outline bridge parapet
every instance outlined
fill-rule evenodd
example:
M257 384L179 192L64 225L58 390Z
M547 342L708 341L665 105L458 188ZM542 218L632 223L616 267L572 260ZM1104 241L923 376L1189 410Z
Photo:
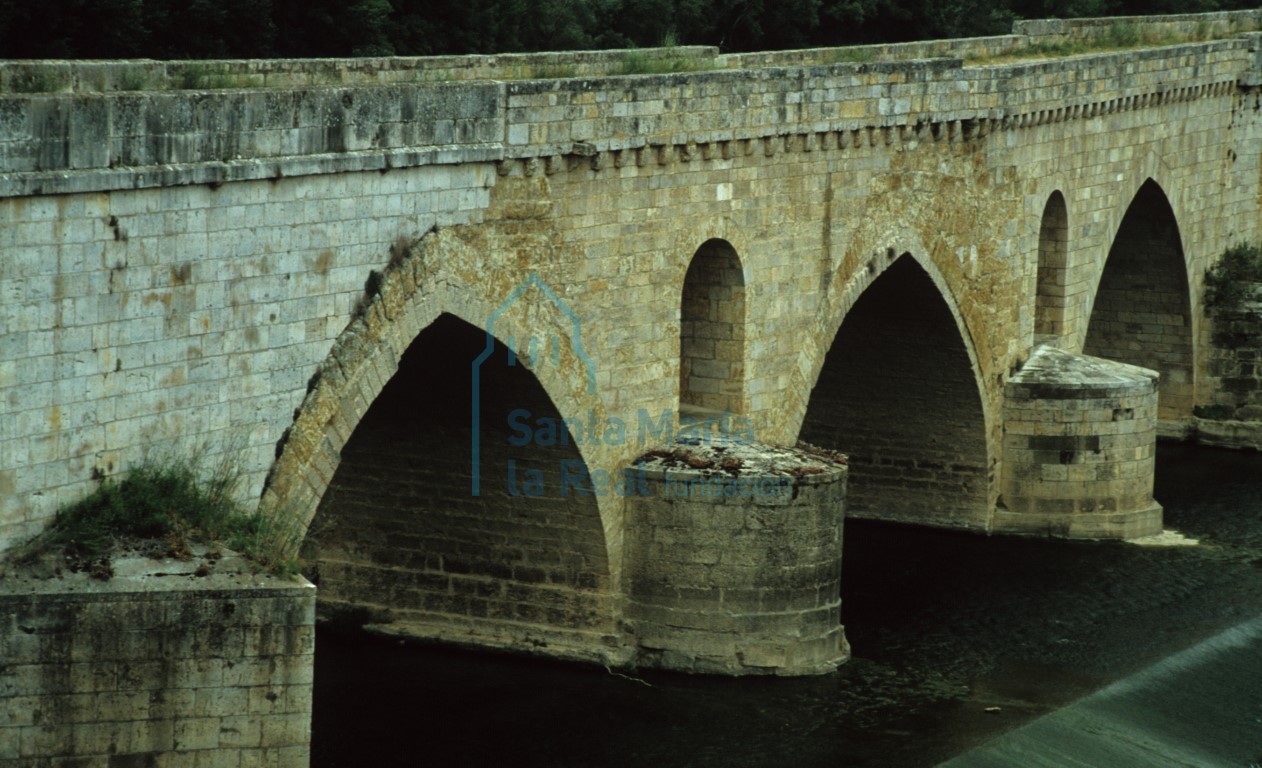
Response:
M1152 40L1203 40L1228 37L1262 28L1262 12L1254 9L1230 12L1079 19L1017 20L1009 35L805 49L721 54L716 46L680 46L646 49L521 53L445 56L173 61L136 60L120 61L0 61L0 93L96 92L260 88L295 89L324 86L353 86L452 81L588 78L681 67L701 70L824 65L848 62L899 61L935 58L981 59L1032 54L1032 47L1069 43L1092 43L1123 29Z
M1120 21L1158 30L1157 47L1033 61L1003 58L1037 50L1042 41L1087 39L1120 20L1022 23L1020 35L964 40L720 56L711 48L421 59L177 62L0 62L0 197L196 184L450 163L546 158L552 171L563 157L591 158L596 167L745 152L928 140L971 140L992 132L1201 98L1257 81L1256 35L1203 42L1165 43L1258 29L1262 14L1245 12ZM623 75L633 54L698 71L653 75ZM764 146L723 146L724 142L759 142Z
M638 67L662 67L662 60L714 60L719 50L711 45L637 50L578 51L452 56L176 61L0 61L0 93L42 93L46 92L103 93L122 91L197 91L252 88L298 89L327 86L355 86L574 77L597 77L627 71L629 56Z

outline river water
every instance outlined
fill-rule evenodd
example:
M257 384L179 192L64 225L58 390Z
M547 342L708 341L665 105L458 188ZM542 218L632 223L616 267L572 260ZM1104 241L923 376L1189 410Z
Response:
M929 766L1157 661L1211 634L1262 613L1262 455L1164 444L1159 448L1156 496L1166 508L1166 526L1202 542L1194 547L1150 548L1121 543L1068 542L981 536L848 520L843 565L843 618L855 657L835 674L812 678L713 678L650 672L615 675L598 668L319 631L314 696L312 766L510 765L517 766Z

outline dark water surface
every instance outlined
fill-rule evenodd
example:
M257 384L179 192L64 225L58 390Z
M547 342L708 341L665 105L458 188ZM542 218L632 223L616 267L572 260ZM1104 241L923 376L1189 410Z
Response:
M1220 630L1262 613L1262 455L1163 444L1158 457L1157 499L1166 507L1166 525L1203 542L1197 547L1147 548L1127 544L1049 541L970 535L848 520L843 565L843 618L855 657L835 674L813 678L712 678L649 672L619 677L599 668L322 632L317 637L312 766L510 765L575 766L929 766L1141 668Z

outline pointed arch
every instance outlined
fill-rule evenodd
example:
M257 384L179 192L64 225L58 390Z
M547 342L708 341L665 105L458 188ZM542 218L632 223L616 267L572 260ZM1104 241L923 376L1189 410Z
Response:
M609 570L596 498L573 434L535 376L498 340L489 356L483 356L486 332L445 312L417 336L400 360L397 369L360 420L342 450L340 463L320 501L302 551L309 577L320 586L319 610L326 615L352 611L410 635L530 650L543 644L555 655L595 656L592 634L612 637L614 629ZM481 436L482 494L471 496L467 446ZM481 389L470 391L471 359L481 358ZM481 424L470 424L469 405L480 400Z
M1067 288L1069 280L1068 257L1068 212L1064 197L1058 189L1051 193L1045 205L1040 225L1038 250L1035 307L1035 335L1062 336L1067 331L1066 312L1068 304Z
M357 424L394 373L404 352L418 335L444 312L476 327L494 312L498 305L443 282L405 288L403 279L389 274L377 300L339 336L309 384L309 391L279 447L262 494L261 507L279 516L277 536L284 538L283 547L293 554L301 542L316 506L337 466L341 450ZM556 366L540 366L535 372L544 391L563 415L584 413L593 403L586 390L586 376L566 376ZM497 322L497 337L529 339L532 333L509 316ZM398 306L398 310L387 314L386 305Z
M1099 276L1082 352L1159 371L1158 419L1168 425L1184 422L1191 417L1194 400L1194 341L1191 301L1186 262L1176 215L1163 189L1151 177L1142 184L1127 208Z
M990 443L982 391L968 340L948 302L929 273L910 253L905 253L868 284L841 321L812 390L800 434L802 440L848 453L851 457L847 515L930 525L985 529L991 516Z
M487 349L486 321L502 306L423 272L425 264L443 264L447 249L469 247L435 232L418 243L409 259L384 274L378 295L338 338L318 372L282 443L264 489L260 507L272 518L273 533L283 553L296 554L308 534L318 509L324 509L345 455L356 455L359 468L373 465L355 445L361 425L389 444L391 428L421 417L451 414L468 425L471 408L450 408L451 387L441 383L427 395L414 390L459 373L468 394L473 361ZM458 626L474 633L462 639L480 644L530 648L533 641L547 642L552 651L579 656L609 642L621 551L620 518L609 495L588 498L572 529L580 538L567 540L552 523L541 526L555 531L554 547L539 550L538 559L552 558L552 571L523 551L478 559L482 584L498 578L501 594L552 588L552 605L531 616L499 617L499 625L489 625L475 612L489 610L485 595L466 596L469 614L459 621L450 618L440 635L450 639ZM565 418L604 411L587 386L586 366L566 341L561 362L517 357L517 372L526 377L527 400L537 405L531 417ZM444 505L469 510L474 522L480 513L487 526L525 509L526 517L547 503L526 494L514 498L506 486L503 460L493 470L498 485L480 499L470 496L470 450L445 443L433 463L459 461L461 493L441 493ZM462 561L437 548L418 546L425 536L404 537L380 528L375 536L398 546L374 553L370 545L355 545L332 560L354 551L359 563L409 557L415 590L391 597L394 602L410 600L418 612L428 598L419 586L435 579L457 579L455 571L434 571ZM507 369L508 352L501 340L549 336L567 337L571 323L532 287L521 309L497 316L492 359ZM466 359L453 362L441 343L423 355L412 350L436 327L438 337L451 336L456 326L477 340ZM550 456L549 467L569 467L572 489L585 482L589 444L570 441L565 456ZM404 401L422 412L386 418L370 412L385 392L397 412ZM537 441L528 440L519 470L538 458ZM524 386L486 381L488 391L521 393ZM528 638L506 629L513 622L533 624L535 633ZM409 614L412 634L426 634L422 614ZM400 399L395 380L410 380L413 391ZM503 412L487 419L503 428L508 424ZM402 589L382 575L377 586ZM559 482L555 471L544 479L554 490ZM397 498L409 497L396 486L392 493Z
M746 326L745 282L741 260L729 241L715 238L705 241L692 256L681 290L679 403L681 409L693 408L740 413L745 411Z

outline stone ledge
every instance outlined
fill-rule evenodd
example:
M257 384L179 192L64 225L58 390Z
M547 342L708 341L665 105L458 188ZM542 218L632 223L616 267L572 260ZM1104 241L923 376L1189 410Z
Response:
M178 600L193 592L221 599L237 596L256 597L265 593L288 594L297 589L315 591L314 585L300 576L290 578L262 572L256 564L228 550L212 561L205 558L206 547L198 546L190 560L156 559L134 554L116 556L110 560L114 576L107 580L94 579L85 572L66 571L56 575L38 573L24 566L9 565L0 572L0 604L29 597L49 596L63 602L106 602L135 599L136 594L155 600ZM199 576L198 570L205 564L209 564L209 572Z
M459 625L459 619L451 623L431 624L406 619L388 624L364 624L363 630L373 635L466 648L481 651L498 651L615 667L629 666L635 656L635 650L626 644L625 638L618 635L573 629L560 631L553 627L520 623L522 634L519 638L510 638L503 631L489 632ZM576 644L576 640L585 640L583 645Z
M997 508L994 513L994 522L992 533L1075 539L1099 540L1108 539L1130 539L1159 534L1162 530L1163 508L1154 502L1151 506L1133 511L1062 514L1014 513L1004 508Z
M1262 421L1217 420L1194 417L1187 431L1187 436L1198 444L1216 447L1262 450Z
M1149 369L1105 359L1074 354L1052 346L1037 347L1020 371L1010 379L1005 388L1008 397L1039 399L1073 399L1078 400L1141 394L1152 388L1159 374Z
M237 181L276 180L289 177L372 171L386 173L392 170L434 165L493 162L503 159L506 153L500 144L435 146L411 149L373 150L311 155L97 169L36 171L0 174L0 198L198 185L216 185Z

